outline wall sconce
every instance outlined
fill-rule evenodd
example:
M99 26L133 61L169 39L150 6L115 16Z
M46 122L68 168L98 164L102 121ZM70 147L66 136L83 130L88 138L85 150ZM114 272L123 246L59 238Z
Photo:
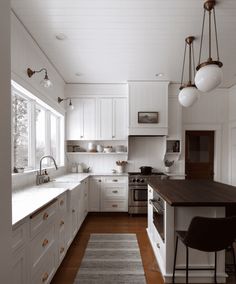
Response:
M29 68L27 70L28 77L31 78L35 73L39 73L43 71L45 72L45 75L43 79L40 83L43 87L48 88L52 86L52 82L49 80L46 68L43 68L37 71L34 71Z
M69 100L69 108L71 111L75 108L74 107L72 103L71 98L67 98L63 99L59 97L58 98L58 102L59 104L63 101Z

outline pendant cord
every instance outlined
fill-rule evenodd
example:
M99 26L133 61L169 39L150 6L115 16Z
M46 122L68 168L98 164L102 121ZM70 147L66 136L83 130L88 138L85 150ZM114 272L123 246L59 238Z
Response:
M217 61L219 61L219 53L218 42L217 27L216 22L215 9L213 8L214 23L215 31L216 46L217 52Z
M191 53L192 49L191 45L192 47L191 43L189 46L189 80L188 84L191 84L192 74L192 67L191 63L192 51Z
M193 76L195 79L195 62L194 49L194 45L192 42L192 55L193 69Z
M184 69L185 65L186 50L187 44L188 43L185 43L184 55L183 62L182 70L181 81L181 88L183 84Z
M201 40L200 45L199 60L198 65L200 65L201 59L202 46L203 38L204 29L205 21L205 17L206 11L204 8L204 12L202 26Z
M211 56L211 9L209 12L209 59L211 60L212 59Z

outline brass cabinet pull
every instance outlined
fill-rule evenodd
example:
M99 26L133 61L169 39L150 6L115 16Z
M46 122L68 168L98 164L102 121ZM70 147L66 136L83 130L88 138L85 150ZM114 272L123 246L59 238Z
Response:
M46 239L45 238L42 244L42 247L46 247L48 245L49 241Z
M160 244L159 243L155 244L158 246L156 247L160 249Z
M118 182L118 180L116 179L111 180L114 182Z
M60 223L60 227L61 227L65 224L63 220L61 220Z
M64 200L61 200L60 202L60 206L62 206L64 204Z
M117 204L113 204L112 206L113 208L117 208L119 206Z
M49 276L50 275L46 272L45 272L42 278L42 281L43 283L46 282Z
M47 220L49 216L47 212L45 212L43 216L43 220Z
M63 248L62 246L60 249L60 254L62 254L65 250L64 246Z
M72 213L75 213L75 209L72 209Z
M117 190L113 190L112 193L116 193L115 194L119 192Z
M30 219L32 219L41 213L52 205L57 202L58 199L56 198L54 199L50 202L41 208L31 215L30 214Z
M99 179L98 182L101 182L101 179Z

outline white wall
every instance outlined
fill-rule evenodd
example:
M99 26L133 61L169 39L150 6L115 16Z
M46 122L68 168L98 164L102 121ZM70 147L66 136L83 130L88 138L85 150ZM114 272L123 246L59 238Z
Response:
M68 97L88 96L118 96L127 97L128 95L128 84L124 83L125 84L66 84L65 89L65 96Z
M229 153L228 157L229 163L229 180L232 185L236 186L236 85L229 89L229 127L228 129L229 133L228 138L229 136Z
M57 72L57 71L52 65L36 43L12 11L11 14L11 76L13 80L52 107L62 114L65 114L64 104L58 104L57 100L58 96L64 99L64 94L65 82ZM14 174L12 179L13 185L13 190L22 187L27 186L35 182L35 172L32 173L15 175ZM47 68L49 78L54 85L50 88L45 88L39 84L44 76L44 72L37 74L30 78L28 76L26 71L29 66L33 70L38 70L42 68ZM54 175L59 173L59 171L51 170L51 174ZM60 171L60 173L65 173L65 168L63 167Z
M0 192L0 226L1 230L0 253L0 283L12 283L11 278L11 231L12 227L11 212L11 109L10 80L11 76L10 69L10 0L1 0L0 3L0 76L0 92L1 96L0 113L0 129L1 133L0 146L0 179L1 183Z
M186 130L215 130L215 145L214 166L215 180L227 183L229 182L228 171L228 114L229 112L228 107L229 89L217 89L209 93L201 94L197 102L191 107L187 108L183 108L183 142L184 142ZM185 146L184 143L183 144L183 150Z
M29 34L21 23L12 12L11 15L11 63L12 79L29 91L59 111L63 113L63 105L59 105L57 102L57 96L64 97L64 92L65 82L60 76L52 65ZM30 79L26 73L29 66L33 70L38 70L42 68L46 68L48 72L49 79L52 81L53 85L51 88L45 88L39 84L44 76L44 72L38 74L34 74Z

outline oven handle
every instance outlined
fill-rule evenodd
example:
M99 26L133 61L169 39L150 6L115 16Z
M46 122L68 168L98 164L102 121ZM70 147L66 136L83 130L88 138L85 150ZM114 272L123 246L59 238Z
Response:
M129 189L132 190L143 190L147 191L147 187L144 185L139 185L141 186L137 185L136 186L134 185L129 185Z
M158 214L163 215L164 209L161 209L161 210L156 207L154 203L158 202L154 199L149 199L149 204L153 205L152 206Z

